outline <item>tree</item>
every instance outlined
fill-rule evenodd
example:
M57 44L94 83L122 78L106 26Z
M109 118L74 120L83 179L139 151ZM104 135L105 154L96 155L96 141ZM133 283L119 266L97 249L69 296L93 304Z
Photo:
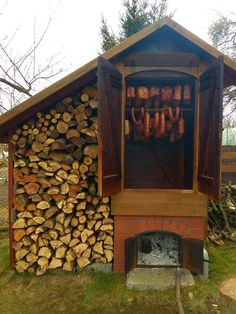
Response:
M209 28L209 35L212 42L215 47L225 54L229 56L236 61L236 22L226 17L222 16L220 18L213 22ZM223 116L224 120L223 119L224 128L235 127L236 125L236 86L230 86L224 90L223 112Z
M127 38L131 36L142 29L146 26L160 19L165 16L173 16L173 13L168 14L167 9L168 5L167 0L163 0L151 2L147 0L123 0L123 12L120 13L119 22L119 35L117 36L112 32L106 21L102 15L102 17L100 30L101 44L102 51L106 51L118 43Z
M106 20L102 14L100 30L100 32L102 35L102 40L101 45L102 51L106 51L108 50L117 44L118 42L113 32L108 25Z
M231 58L236 59L236 21L233 21L233 20L223 16L220 17L220 18L213 22L209 29L210 40L211 39L214 46L225 54L230 56Z
M31 45L27 47L23 53L18 54L18 47L14 45L14 40L17 35L17 30L13 34L4 36L0 41L0 114L10 109L35 93L44 87L47 82L63 71L58 66L58 55L51 56L45 61L43 67L38 61L38 55L45 37L52 21L52 17L50 17L46 25L42 30L38 36L36 26L36 19L34 22L32 35L32 41ZM4 11L3 7L2 11Z

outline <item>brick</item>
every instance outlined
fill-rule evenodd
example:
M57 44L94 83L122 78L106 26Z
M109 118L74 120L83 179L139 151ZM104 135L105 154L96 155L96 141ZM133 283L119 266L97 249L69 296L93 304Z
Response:
M120 249L124 250L125 246L125 241L114 241L114 250L119 249Z
M136 230L135 228L127 226L116 226L116 224L114 228L115 232L125 234L133 232L134 228Z
M124 264L114 264L113 268L114 272L124 272Z
M117 263L124 264L125 260L125 256L123 254L122 256L120 255L115 254L114 257L114 263L117 264Z
M121 233L123 234L119 233L115 233L114 238L115 241L123 241L128 238L134 236L133 234L125 234Z
M179 224L177 228L176 233L181 234L179 235L184 235L186 233L186 229L187 229L185 225L181 224Z
M192 231L192 237L195 238L202 240L204 239L204 230L201 228L193 228Z

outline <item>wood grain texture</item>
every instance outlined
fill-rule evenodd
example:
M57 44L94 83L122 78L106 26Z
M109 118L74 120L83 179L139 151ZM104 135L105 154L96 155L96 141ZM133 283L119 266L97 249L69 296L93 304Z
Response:
M138 190L125 190L117 194L112 196L112 215L143 215L166 216L190 216L207 217L207 199L204 195L196 194L190 190L157 190L142 189Z
M14 187L13 176L13 145L10 140L11 138L11 134L9 134L8 145L8 215L9 235L9 243L10 263L10 270L14 270L15 265L13 244L14 242L13 223L13 197L14 193L13 191Z
M236 150L235 152L233 151L222 151L222 160L236 160Z
M124 62L125 66L162 66L189 67L198 67L200 61L199 57L195 54L189 53L182 53L178 52L170 53L172 52L166 53L162 53L154 52L156 53L149 52L147 53L132 53L128 55L128 56L124 58Z
M222 118L223 96L223 58L221 57L215 62L200 76L200 105L199 128L199 152L198 179L198 188L201 193L203 193L211 199L219 200L221 196L221 160Z
M98 67L98 126L99 130L98 139L98 195L103 197L111 195L120 191L121 189L121 129L122 119L121 115L122 93L121 95L122 87L122 77L121 75L114 65L100 57Z
M236 165L222 165L221 169L222 171L222 173L236 173Z

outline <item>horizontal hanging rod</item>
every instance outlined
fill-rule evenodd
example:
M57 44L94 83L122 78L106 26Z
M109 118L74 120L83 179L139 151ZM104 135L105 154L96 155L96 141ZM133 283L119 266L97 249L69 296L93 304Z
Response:
M162 112L160 111L165 110L167 109L159 108L145 108L144 106L144 109L149 111L151 112L155 112L157 111ZM183 111L194 111L194 108L181 108L180 106L180 110ZM135 111L140 111L141 107L139 108L134 108ZM125 109L127 112L131 111L131 108L127 108ZM176 109L177 108L173 108L171 107L174 112Z

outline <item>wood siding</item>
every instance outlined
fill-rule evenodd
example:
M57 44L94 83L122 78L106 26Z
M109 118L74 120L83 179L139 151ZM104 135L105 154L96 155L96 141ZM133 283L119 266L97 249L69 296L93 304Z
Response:
M112 196L112 215L142 215L165 216L189 216L207 217L207 199L204 195L196 194L190 190L157 190L142 189L138 190L125 190L119 193Z
M222 183L235 185L236 183L236 145L228 146L223 146L222 151Z

